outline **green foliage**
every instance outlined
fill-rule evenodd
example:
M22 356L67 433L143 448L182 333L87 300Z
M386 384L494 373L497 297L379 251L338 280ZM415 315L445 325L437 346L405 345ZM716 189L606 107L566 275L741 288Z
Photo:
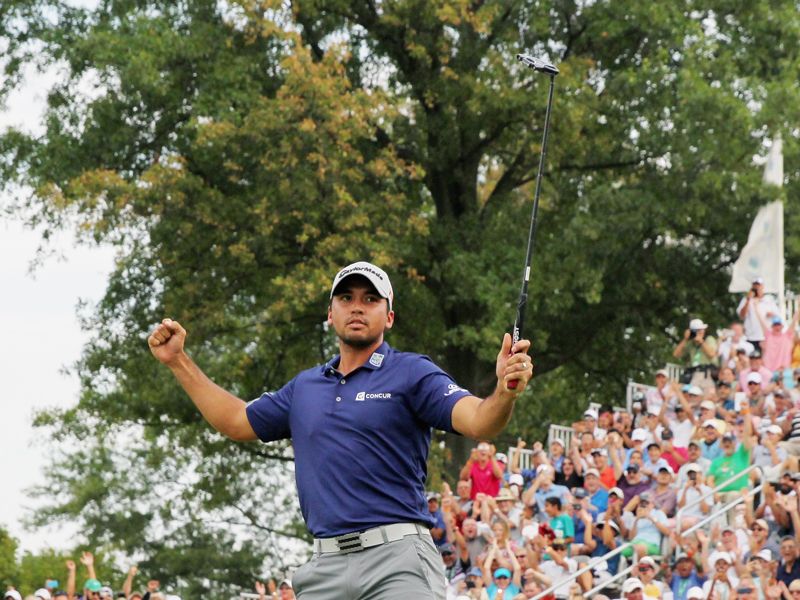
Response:
M10 586L18 587L19 573L19 568L16 557L16 553L18 542L8 532L5 528L0 527L0 585L4 591Z
M165 371L146 353L145 333L166 314L187 326L191 353L214 380L244 398L254 397L329 355L334 341L322 325L329 281L336 268L358 258L372 259L388 269L396 285L397 321L390 340L398 347L428 353L475 393L489 392L500 335L513 321L540 145L548 79L524 69L512 56L520 50L551 58L559 67L528 314L538 377L519 403L507 435L543 436L548 424L574 418L590 400L621 403L628 378L642 379L668 359L675 333L695 314L718 328L734 317L726 270L738 254L757 208L782 192L764 188L753 157L765 154L764 141L780 131L785 142L789 198L797 192L800 17L790 1L678 3L408 0L386 3L351 0L139 2L105 0L96 10L18 0L1 9L8 82L29 62L66 65L65 77L51 92L41 137L11 130L0 138L0 174L4 182L26 184L34 191L12 207L22 217L49 228L73 227L87 242L113 244L120 252L104 298L81 315L86 329L95 333L77 368L84 389L77 408L37 417L59 440L80 441L80 451L60 457L50 475L68 493L39 514L39 522L81 518L91 543L145 557L179 588L207 592L257 576L260 564L279 570L302 558L305 536L291 489L290 446L230 445L209 429ZM249 553L238 571L216 555L204 565L190 547ZM796 285L800 241L787 237L787 280ZM430 464L439 477L443 456L463 457L463 440L452 439ZM787 231L800 222L794 203L786 203Z

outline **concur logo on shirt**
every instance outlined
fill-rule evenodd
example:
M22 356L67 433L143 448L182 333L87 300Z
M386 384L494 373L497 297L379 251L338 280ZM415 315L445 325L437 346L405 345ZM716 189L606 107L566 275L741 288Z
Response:
M391 393L373 393L359 392L354 399L357 401L364 401L367 399L387 399L391 398Z

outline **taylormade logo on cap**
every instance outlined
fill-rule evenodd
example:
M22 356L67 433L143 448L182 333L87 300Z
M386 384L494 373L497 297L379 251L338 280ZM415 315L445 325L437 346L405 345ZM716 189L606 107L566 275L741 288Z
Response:
M331 290L330 297L332 298L337 287L346 277L353 275L359 275L367 278L374 287L380 296L388 300L389 310L392 310L393 300L393 290L388 276L385 271L371 263L364 261L361 261L351 264L340 270L334 278Z

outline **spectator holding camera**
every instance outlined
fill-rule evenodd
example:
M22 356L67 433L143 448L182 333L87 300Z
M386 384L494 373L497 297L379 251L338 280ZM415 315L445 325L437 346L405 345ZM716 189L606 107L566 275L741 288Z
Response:
M685 364L692 372L691 384L699 386L704 389L713 386L711 371L717 360L717 343L715 338L707 334L708 325L698 318L690 320L689 328L685 330L683 337L674 350L672 355L677 359L683 359Z
M667 523L667 516L652 504L652 497L650 493L646 492L636 495L627 505L622 519L627 520L628 538L634 544L622 551L623 556L630 557L635 553L638 558L657 555L661 553L660 547L663 536L667 536L671 533Z
M704 484L704 478L702 468L696 463L690 463L685 467L686 479L679 492L677 505L681 512L680 520L676 524L678 532L687 529L709 514L713 504L713 498L709 496L704 498L705 495L711 492L712 488Z
M764 283L763 278L758 277L753 280L751 288L746 295L740 302L737 308L738 315L744 322L744 332L747 339L757 349L761 349L761 343L766 339L760 320L766 321L775 316L780 316L779 308L771 296L765 295Z

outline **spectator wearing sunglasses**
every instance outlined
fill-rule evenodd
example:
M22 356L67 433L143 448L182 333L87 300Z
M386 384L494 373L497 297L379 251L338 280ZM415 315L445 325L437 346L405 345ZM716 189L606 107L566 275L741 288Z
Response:
M643 587L643 595L645 599L654 598L662 598L665 592L670 590L666 584L656 578L658 571L658 566L653 558L646 556L641 559L634 568L633 572L633 576L638 577L642 583Z
M507 550L510 555L512 564L513 572L504 567L498 568L492 572L492 568L494 560L499 550L496 540L493 541L483 567L482 571L484 580L490 600L512 600L514 596L521 592L521 566L515 554L511 551L510 543L507 543Z

